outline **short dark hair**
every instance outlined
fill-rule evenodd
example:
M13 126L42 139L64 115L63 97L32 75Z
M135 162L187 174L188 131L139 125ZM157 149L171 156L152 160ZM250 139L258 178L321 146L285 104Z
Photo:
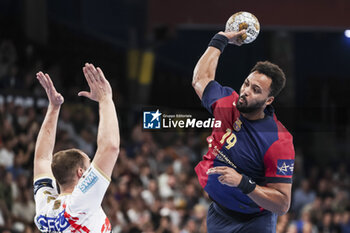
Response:
M286 82L286 78L284 73L280 67L279 66L268 61L260 61L256 63L256 65L252 68L251 73L252 73L256 71L259 73L263 74L270 78L272 80L270 88L270 92L269 96L273 96L276 97L281 91L284 87Z
M54 154L52 159L51 168L54 176L59 185L64 185L70 184L73 182L76 168L80 167L85 168L83 152L81 150L72 148L74 149L71 149L60 151Z

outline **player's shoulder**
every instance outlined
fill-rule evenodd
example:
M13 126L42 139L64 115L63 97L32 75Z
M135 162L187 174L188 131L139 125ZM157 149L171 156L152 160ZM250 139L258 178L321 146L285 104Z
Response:
M277 118L275 114L274 114L273 118L277 128L278 138L279 140L283 141L287 140L288 141L293 140L293 136L292 135L288 130Z
M289 155L293 155L294 153L293 137L292 135L287 129L277 118L275 114L274 113L273 119L276 126L275 128L276 130L274 134L276 140L273 141L266 152L266 154L272 155L279 155L284 154Z
M212 80L212 81L208 83L204 90L203 95L204 96L208 98L213 98L217 100L215 101L224 99L227 97L236 97L236 99L238 95L233 88L226 86L222 86L221 84L214 80Z
M63 210L62 203L63 203L58 196L44 195L40 195L40 196L35 199L37 199L36 204L36 215L35 220L39 220L46 216L46 217L51 218L55 218L58 213L58 212Z
M214 95L218 95L217 101L216 101L219 105L231 108L235 108L239 96L235 90L230 87L226 86L223 86L221 92L214 93L216 94Z
M238 95L233 89L229 87L223 86L213 79L211 82L209 82L204 90L202 97L202 105L211 113L213 113L213 110L219 108L226 108L230 109L234 107L233 104L237 101L238 97Z

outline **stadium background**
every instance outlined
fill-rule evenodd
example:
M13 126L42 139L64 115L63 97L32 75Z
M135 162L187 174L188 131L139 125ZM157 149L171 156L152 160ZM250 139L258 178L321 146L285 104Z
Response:
M350 232L350 176L349 172L350 158L349 90L350 38L345 37L344 30L350 27L350 2L346 0L324 1L246 1L164 1L156 0L90 1L0 0L0 232L37 232L33 225L32 164L35 139L45 112L46 96L35 78L35 73L40 70L51 74L57 89L65 96L65 103L62 109L55 150L77 146L92 156L96 146L97 114L97 105L76 95L79 90L87 88L81 69L85 62L91 62L101 67L112 84L121 127L122 148L111 183L103 204L116 232L205 232L205 215L209 201L196 180L193 169L205 151L205 138L211 132L193 130L166 132L142 132L142 109L146 106L173 112L183 112L195 114L206 114L191 86L193 68L213 35L223 27L228 17L236 11L248 11L254 13L260 21L262 30L256 41L240 47L228 46L220 59L217 74L218 82L238 89L251 68L259 60L269 60L281 66L287 74L287 86L274 104L279 119L293 133L296 152L296 162L293 183L293 202L289 213L279 218L277 232Z

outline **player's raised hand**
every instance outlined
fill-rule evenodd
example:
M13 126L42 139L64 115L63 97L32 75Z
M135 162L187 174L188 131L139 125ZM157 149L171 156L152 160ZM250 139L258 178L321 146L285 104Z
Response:
M242 178L242 175L240 174L234 169L230 167L224 166L217 166L219 167L215 167L208 169L207 174L210 175L214 174L218 174L220 175L218 178L219 182L226 185L234 187L237 187L239 184Z
M95 68L93 64L86 63L84 67L83 68L83 72L86 79L90 88L90 92L84 91L79 92L77 96L84 96L92 100L99 102L107 98L112 98L112 91L111 87L109 83L106 79L102 71L99 67Z
M36 75L36 77L39 81L41 85L45 90L47 94L50 104L57 107L63 104L64 100L63 96L59 93L57 92L49 75L44 73L40 71Z
M242 30L238 32L233 31L231 32L220 32L218 33L225 36L230 40L230 44L232 42L234 44L238 46L241 46L243 43L244 39L243 39L246 34L246 30Z

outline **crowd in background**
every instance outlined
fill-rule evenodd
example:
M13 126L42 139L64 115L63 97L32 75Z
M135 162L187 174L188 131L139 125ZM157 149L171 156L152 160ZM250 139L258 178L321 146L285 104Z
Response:
M177 132L159 133L143 132L141 123L135 123L133 127L121 133L121 151L112 176L112 180L104 198L102 205L113 227L113 232L154 232L158 233L175 232L183 233L206 232L206 214L210 201L200 185L194 172L194 167L206 151L207 146L205 139L211 132ZM20 68L16 64L16 48L7 41L0 44L0 205L0 232L37 232L33 222L35 211L33 196L32 176L35 141L46 111L43 93L34 76L40 67L40 62L35 64L21 75L17 75ZM350 180L349 165L339 161L336 166L319 167L316 160L310 165L307 155L296 145L296 162L293 180L292 204L289 213L278 218L277 233L338 233L350 232ZM92 158L96 149L97 122L98 116L96 106L67 101L62 107L58 127L55 151L75 147L83 150ZM9 90L8 86L13 90L28 89L32 90L32 98L19 97L14 90L11 96L1 90ZM120 126L124 125L121 119Z

